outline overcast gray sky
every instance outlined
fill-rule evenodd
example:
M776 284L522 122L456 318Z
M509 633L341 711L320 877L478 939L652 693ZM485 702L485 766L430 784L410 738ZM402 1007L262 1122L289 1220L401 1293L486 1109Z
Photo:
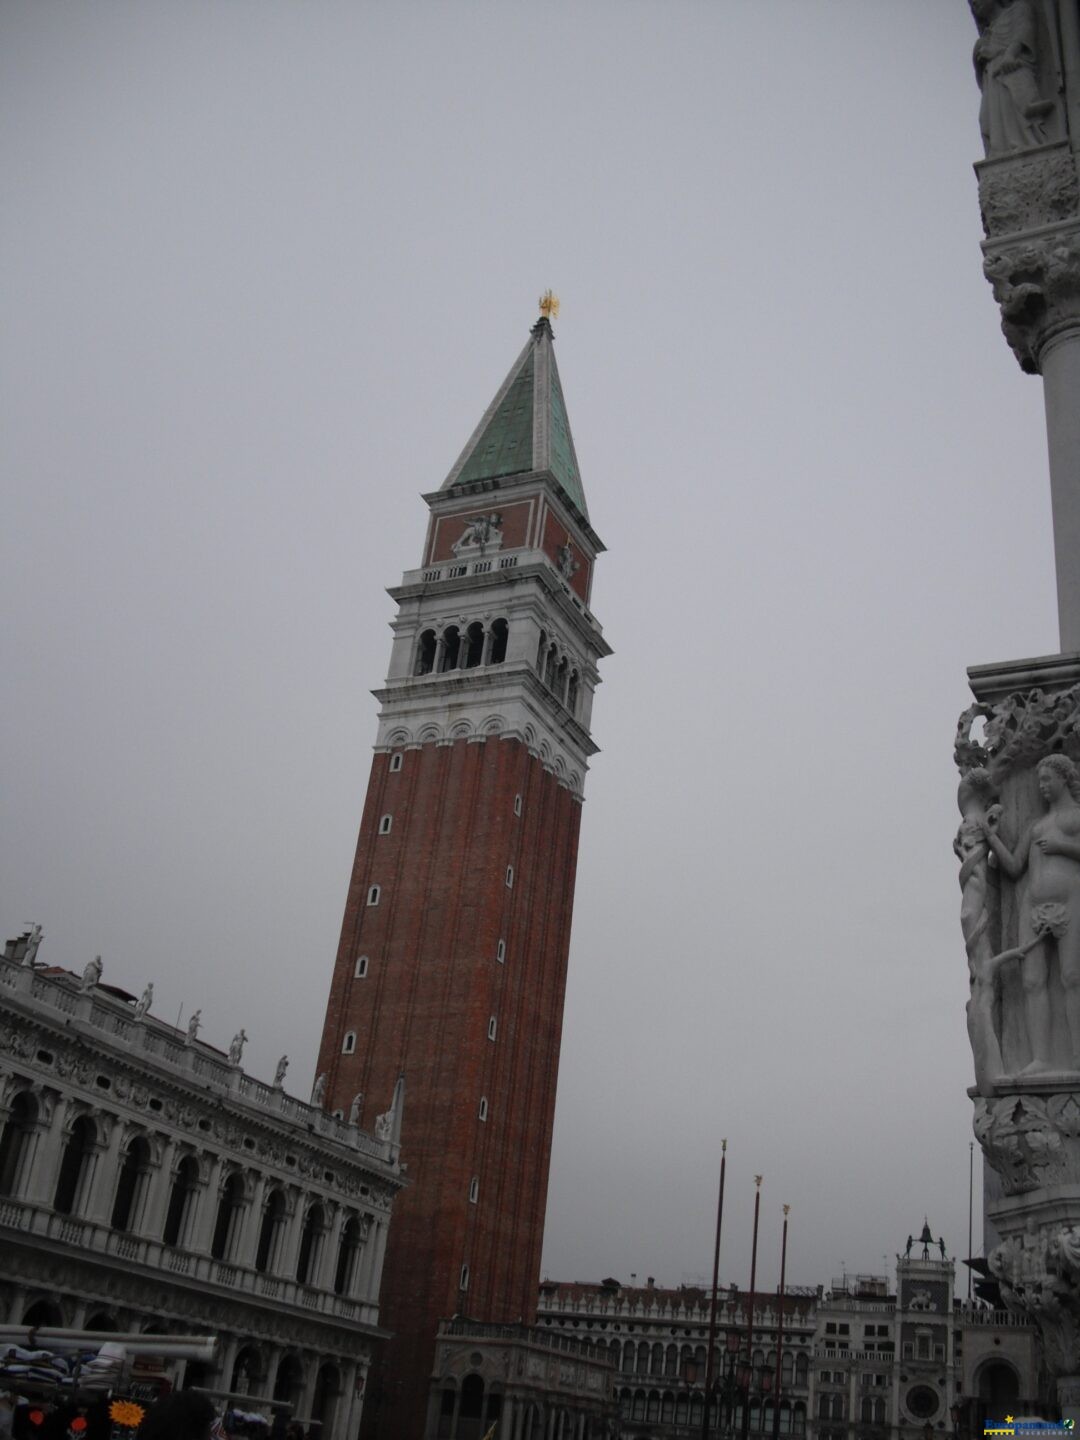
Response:
M970 1111L951 747L968 665L1057 649L1041 387L1012 361L980 268L973 26L964 0L591 0L587 3L335 3L331 0L7 0L0 10L3 551L6 794L0 924L44 924L43 959L77 968L101 951L107 979L138 992L150 978L163 1019L199 1006L212 1044L246 1026L250 1069L266 1077L284 1051L297 1094L309 1087L368 771L393 606L383 590L418 563L426 515L419 493L438 487L523 342L545 286L561 295L556 348L593 522L607 544L592 599L613 646L593 715L599 754L587 785L544 1266L553 1279L653 1276L666 1285L709 1272L720 1136L730 1141L723 1281L747 1283L753 1172L764 1172L762 1283L776 1283L781 1202L793 1204L788 1279L803 1285L882 1266L923 1218L965 1252Z

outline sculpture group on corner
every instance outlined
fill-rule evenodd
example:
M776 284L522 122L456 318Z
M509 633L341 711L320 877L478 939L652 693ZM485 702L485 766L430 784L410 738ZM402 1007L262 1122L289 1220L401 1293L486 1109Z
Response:
M1080 748L1080 686L1061 696L1012 696L996 707L974 706L962 716L956 755L963 771L957 797L962 817L953 845L960 864L961 922L967 953L971 991L967 1016L978 1093L990 1097L1006 1077L1080 1073L1080 769L1064 748ZM986 722L985 745L972 741L969 733L976 718Z

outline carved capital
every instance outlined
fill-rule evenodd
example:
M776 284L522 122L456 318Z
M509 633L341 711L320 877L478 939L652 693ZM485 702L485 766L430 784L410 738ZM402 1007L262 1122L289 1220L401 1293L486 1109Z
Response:
M1015 1228L988 1256L988 1265L998 1282L1008 1307L1032 1320L1040 1330L1049 1367L1067 1388L1080 1367L1080 1227L1053 1223L1042 1223L1030 1215L1022 1228Z
M1025 373L1041 373L1041 352L1049 340L1071 330L1080 329L1080 227L1074 223L1070 229L986 246L983 268L1001 312L1002 331Z

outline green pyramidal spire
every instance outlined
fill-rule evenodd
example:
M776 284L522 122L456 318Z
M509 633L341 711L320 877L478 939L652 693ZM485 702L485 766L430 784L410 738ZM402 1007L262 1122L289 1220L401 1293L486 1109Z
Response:
M588 512L553 349L553 332L547 316L536 322L527 342L442 487L443 491L456 486L538 471L549 471L575 509L587 520Z

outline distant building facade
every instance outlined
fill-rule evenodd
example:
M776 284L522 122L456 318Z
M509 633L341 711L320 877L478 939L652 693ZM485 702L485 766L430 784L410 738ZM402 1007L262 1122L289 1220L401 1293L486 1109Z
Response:
M185 1381L225 1396L287 1403L296 1415L322 1421L324 1440L355 1440L373 1348L385 1335L378 1325L378 1295L392 1202L403 1183L395 1147L245 1074L240 1065L241 1035L227 1056L149 1015L147 997L137 1005L102 985L93 961L83 978L37 966L28 936L0 957L0 1319L5 1323L101 1330L217 1334L220 1342L214 1367L189 1365Z
M709 1290L699 1287L660 1288L650 1280L643 1288L608 1280L598 1285L543 1282L540 1292L538 1325L586 1341L611 1361L621 1440L702 1435L711 1298ZM753 1348L747 1358L748 1294L726 1288L719 1294L711 1433L742 1433L744 1404L749 1403L749 1434L772 1437L776 1425L781 1436L805 1436L811 1400L810 1377L816 1318L817 1291L793 1290L785 1296L779 1393L776 1386L780 1310L777 1296L758 1294L754 1305Z
M440 1324L435 1353L435 1367L429 1401L425 1440L481 1440L495 1427L500 1440L610 1440L615 1422L614 1371L611 1356L590 1341L539 1325L496 1325L457 1318Z
M818 1440L981 1440L983 1424L1006 1414L1050 1415L1049 1387L1040 1365L1037 1331L1004 1309L985 1304L963 1305L954 1296L954 1263L925 1232L898 1261L895 1292L884 1276L846 1275L826 1287L788 1291L783 1302L782 1344L777 1293L755 1297L752 1348L747 1354L748 1295L733 1288L719 1291L709 1434L729 1437L743 1434L743 1408L748 1404L747 1433L756 1440L793 1435ZM624 1286L614 1279L597 1284L541 1283L538 1324L581 1341L611 1362L620 1440L693 1440L703 1434L710 1293L705 1287Z

